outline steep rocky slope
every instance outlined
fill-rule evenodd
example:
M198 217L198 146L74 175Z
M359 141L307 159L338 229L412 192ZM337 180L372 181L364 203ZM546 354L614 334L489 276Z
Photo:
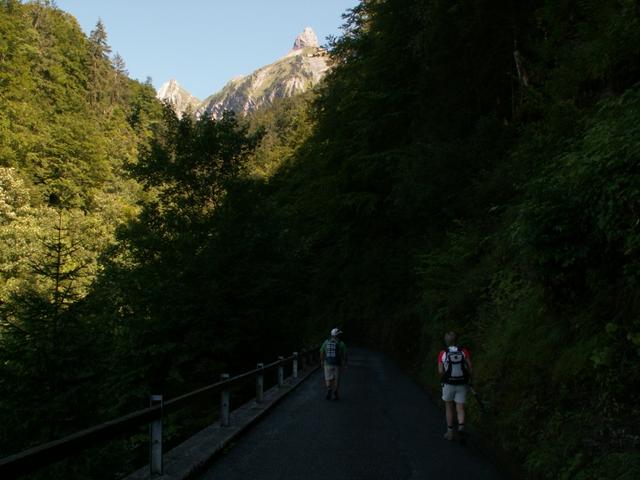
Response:
M217 119L227 110L231 110L241 115L245 115L272 103L279 98L287 98L305 92L321 81L329 68L329 58L326 51L320 47L315 32L308 26L295 40L292 49L287 55L268 65L260 68L248 75L234 78L225 85L222 90L208 97L201 103L174 80L168 82L158 91L158 98L169 102L181 116L188 108L201 115L206 113Z

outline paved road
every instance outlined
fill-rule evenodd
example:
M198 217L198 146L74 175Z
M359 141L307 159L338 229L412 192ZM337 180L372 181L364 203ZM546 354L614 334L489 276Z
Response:
M360 349L351 349L348 369L345 373L341 389L342 397L338 402L324 399L324 389L321 373L316 372L284 400L262 421L243 436L221 456L200 479L205 480L348 480L407 480L457 478L462 479L503 479L495 467L470 446L465 447L442 439L445 428L444 415L418 386L382 354Z

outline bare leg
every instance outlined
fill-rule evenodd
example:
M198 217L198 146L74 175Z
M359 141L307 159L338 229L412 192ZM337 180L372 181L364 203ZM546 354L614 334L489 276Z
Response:
M447 427L447 431L445 434L445 439L450 440L454 439L453 421L454 423L454 413L455 409L453 401L445 401L445 408Z
M464 430L465 418L465 410L464 403L456 403L455 408L456 406L456 410L458 423L459 432L460 431Z
M454 415L454 401L445 401L445 408L447 427L447 431L444 437L448 440L452 440L454 433L453 429Z
M325 383L327 391L326 394L326 398L329 399L331 395L334 380L331 375L331 372L327 368L326 364L324 367L325 371Z
M328 399L330 399L332 393L334 381L333 379L326 379L326 382L325 380L327 390L326 397Z
M454 418L454 403L452 400L451 402L447 401L446 403L445 401L446 419L447 424L448 428L453 426Z

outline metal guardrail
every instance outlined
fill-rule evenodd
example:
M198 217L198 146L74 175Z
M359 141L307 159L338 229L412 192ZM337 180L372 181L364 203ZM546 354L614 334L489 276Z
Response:
M220 422L222 426L228 426L230 421L229 387L251 377L256 378L256 402L261 403L264 397L264 373L276 368L278 386L282 387L284 383L284 365L292 361L292 377L297 379L299 367L303 369L306 362L313 363L317 355L316 350L307 350L299 354L295 352L289 357L281 357L276 361L266 365L259 363L256 369L231 377L227 374L221 374L221 381L164 402L161 395L150 395L150 408L143 409L51 442L37 446L7 457L0 459L0 478L7 480L23 476L81 452L97 444L107 442L129 432L136 427L149 423L150 451L150 476L159 475L163 472L162 427L162 419L164 415L180 410L204 395L219 391L221 395L221 403Z

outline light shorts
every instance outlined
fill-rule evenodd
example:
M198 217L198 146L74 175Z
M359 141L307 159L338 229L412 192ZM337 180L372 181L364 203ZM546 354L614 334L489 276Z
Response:
M442 388L442 400L446 402L454 401L456 403L465 404L466 398L468 387L467 385L456 385L444 384Z
M325 381L329 381L334 380L338 381L340 373L340 366L336 365L329 365L325 364L324 367L324 371Z

